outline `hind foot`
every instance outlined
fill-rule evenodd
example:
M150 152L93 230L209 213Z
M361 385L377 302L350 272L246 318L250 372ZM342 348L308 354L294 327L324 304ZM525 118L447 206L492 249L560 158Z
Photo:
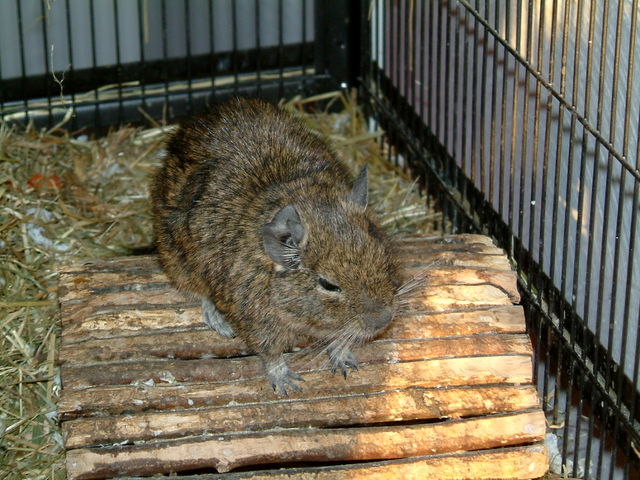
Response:
M201 304L203 316L203 320L205 324L222 336L227 338L231 338L235 337L235 332L229 323L225 321L223 314L218 311L213 303L209 299L203 298Z

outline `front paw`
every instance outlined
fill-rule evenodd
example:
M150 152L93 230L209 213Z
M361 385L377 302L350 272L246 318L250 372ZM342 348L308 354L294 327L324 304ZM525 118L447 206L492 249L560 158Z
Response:
M346 349L341 349L339 350L329 350L328 353L331 362L332 368L332 372L335 374L337 370L341 371L346 380L348 373L348 369L358 370L358 363L356 358L350 350Z
M288 396L287 388L291 389L297 392L301 392L303 390L293 381L304 381L300 376L291 370L283 359L271 362L265 362L265 366L268 378L273 389L278 395Z

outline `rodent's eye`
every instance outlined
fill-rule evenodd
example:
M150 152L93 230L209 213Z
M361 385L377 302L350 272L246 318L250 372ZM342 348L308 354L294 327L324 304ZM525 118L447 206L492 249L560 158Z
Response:
M322 277L318 277L318 284L325 290L331 292L340 292L341 288L338 286L330 282Z

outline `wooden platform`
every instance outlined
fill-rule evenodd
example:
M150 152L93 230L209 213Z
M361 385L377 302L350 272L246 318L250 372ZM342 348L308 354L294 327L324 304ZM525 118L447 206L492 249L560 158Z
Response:
M512 305L519 301L515 276L504 254L486 236L466 235L453 237L399 239L404 280L426 272L426 284L411 297L408 314L396 319L382 337L356 351L361 368L346 379L332 374L324 357L313 362L297 353L290 354L290 365L304 376L303 392L284 399L276 396L268 385L258 358L249 355L241 341L220 338L202 323L200 307L188 301L170 286L153 257L131 257L83 263L60 273L62 337L59 359L63 387L58 407L67 451L67 471L70 479L94 479L176 472L208 474L217 479L338 479L365 478L442 479L538 478L547 471L547 455L542 443L546 423L532 381L532 354L521 307Z

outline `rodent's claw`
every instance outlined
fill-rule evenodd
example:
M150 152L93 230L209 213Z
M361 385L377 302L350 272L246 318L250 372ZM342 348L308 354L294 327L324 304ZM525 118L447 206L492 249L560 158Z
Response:
M293 381L304 381L302 377L296 373L292 371L284 361L280 361L267 367L267 374L271 385L274 391L280 395L288 396L287 387L297 392L301 392L303 390Z
M330 357L332 364L332 373L336 374L334 373L339 369L346 380L348 373L348 368L357 371L358 369L358 365L356 357L348 349L338 354L334 351L330 352Z

